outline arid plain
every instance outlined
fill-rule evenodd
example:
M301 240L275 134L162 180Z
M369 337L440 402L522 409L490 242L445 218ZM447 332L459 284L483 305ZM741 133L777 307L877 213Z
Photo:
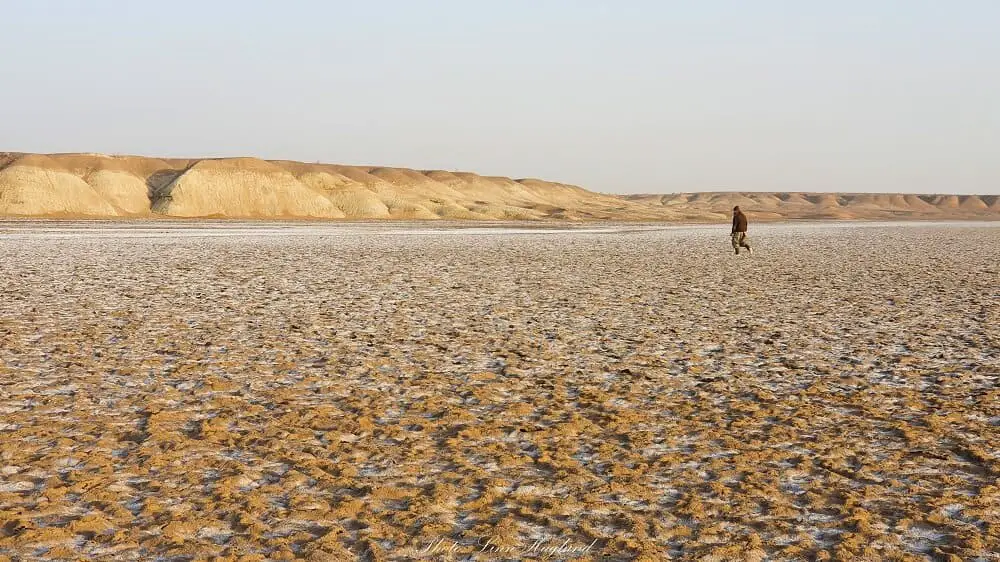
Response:
M732 256L727 227L622 226L467 228L454 225L85 223L0 222L0 539L0 559L177 560L734 560L1000 560L1000 223L753 225L754 256Z

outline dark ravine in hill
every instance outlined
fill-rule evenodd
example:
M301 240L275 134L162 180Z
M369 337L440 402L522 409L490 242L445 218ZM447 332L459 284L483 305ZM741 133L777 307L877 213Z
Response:
M93 154L50 154L0 153L0 216L52 218L135 218L352 219L581 220L716 222L726 220L733 205L740 205L756 220L815 219L1000 219L1000 196L985 196L811 193L711 193L621 196L596 193L573 185L532 179L516 179L446 171L259 160L255 158L171 159Z

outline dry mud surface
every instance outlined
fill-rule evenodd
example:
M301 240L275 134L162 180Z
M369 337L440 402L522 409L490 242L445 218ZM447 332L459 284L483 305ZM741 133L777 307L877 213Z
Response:
M0 225L0 559L175 560L470 560L1000 560L1000 272L1000 225L781 225L753 228L754 256L733 256L726 227L579 230L417 229L369 226L217 228L61 226L9 223Z

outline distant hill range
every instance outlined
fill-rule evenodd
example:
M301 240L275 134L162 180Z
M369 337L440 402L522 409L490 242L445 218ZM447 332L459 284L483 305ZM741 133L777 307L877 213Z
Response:
M964 219L979 220L1000 220L1000 195L944 195L868 193L753 192L749 193L702 192L695 193L624 195L623 199L665 209L683 220L709 220L729 217L733 207L738 205L756 220L784 220L795 219L838 220Z
M1000 219L1000 196L806 193L708 193L620 196L596 193L576 186L533 179L516 179L449 171L271 161L249 158L199 159L165 159L94 154L51 154L0 153L0 217L104 218L197 217L280 219L434 219L525 220L726 221L733 205L740 205L754 220L811 219Z

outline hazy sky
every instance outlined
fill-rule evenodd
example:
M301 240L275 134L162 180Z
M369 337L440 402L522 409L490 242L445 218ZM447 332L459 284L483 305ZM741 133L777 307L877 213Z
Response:
M518 1L242 1L10 0L0 6L0 150L42 152L100 152L171 156L252 156L326 162L451 169L570 182L605 192L663 192L716 190L806 190L1000 193L1000 0L876 1Z

